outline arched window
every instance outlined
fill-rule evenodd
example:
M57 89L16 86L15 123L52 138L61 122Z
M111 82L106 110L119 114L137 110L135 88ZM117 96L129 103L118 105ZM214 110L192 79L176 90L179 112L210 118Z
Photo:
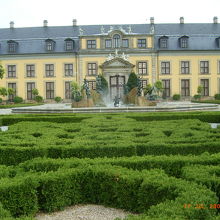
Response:
M116 34L113 36L113 42L114 48L119 48L120 46L120 35Z
M55 47L55 41L51 40L53 39L48 39L44 42L46 43L45 47L46 51L54 51Z
M179 38L179 47L182 48L188 48L188 41L189 37L187 36L183 36Z
M159 47L162 48L168 48L168 37L167 36L163 36L159 38Z
M72 39L68 38L66 39L65 40L65 50L68 51L72 51L74 47L74 41Z

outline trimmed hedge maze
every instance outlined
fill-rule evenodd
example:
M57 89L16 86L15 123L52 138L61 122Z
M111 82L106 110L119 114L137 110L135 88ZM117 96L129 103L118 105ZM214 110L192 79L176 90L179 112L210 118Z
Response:
M0 219L11 220L16 218L20 220L33 220L37 211L52 212L74 204L99 204L127 210L138 215L126 217L128 220L169 219L220 219L220 128L212 129L207 122L220 122L220 112L197 113L144 113L114 114L46 115L2 116L0 120L0 124L9 126L9 130L5 132L0 132Z

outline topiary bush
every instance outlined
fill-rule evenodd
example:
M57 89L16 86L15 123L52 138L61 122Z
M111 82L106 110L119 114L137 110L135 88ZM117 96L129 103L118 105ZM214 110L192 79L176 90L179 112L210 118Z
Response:
M194 100L200 100L201 99L201 95L200 94L196 94L193 96Z
M14 103L19 104L17 103L22 103L23 102L23 98L18 96L15 96L13 100Z
M220 94L215 94L214 98L216 99L214 100L220 100Z
M58 103L60 103L62 100L62 98L58 96L53 99Z
M174 94L172 98L174 99L172 100L179 101L181 97L180 94Z
M38 95L35 97L35 101L39 103L43 102L43 97Z

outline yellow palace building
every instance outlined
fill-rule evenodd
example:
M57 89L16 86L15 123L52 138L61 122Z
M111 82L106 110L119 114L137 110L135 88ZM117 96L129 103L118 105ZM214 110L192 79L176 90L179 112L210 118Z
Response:
M5 76L0 82L0 87L12 88L17 92L8 98L13 100L13 96L20 96L26 100L33 100L32 89L37 88L41 96L47 101L53 100L57 95L69 102L71 95L71 90L70 83L75 80L81 85L86 77L88 81L91 89L95 89L96 83L96 76L101 73L108 82L109 86L110 97L123 94L123 86L127 81L130 73L134 72L141 78L143 88L148 84L152 84L158 80L162 80L164 89L163 96L168 98L175 94L180 94L182 98L188 99L197 93L197 89L199 85L203 86L202 94L208 97L213 96L217 93L220 93L220 27L217 17L213 17L213 23L186 24L182 16L179 23L169 24L155 24L153 16L148 24L96 25L77 25L75 18L71 26L60 26L52 27L48 26L48 21L44 21L42 27L16 28L12 21L9 28L0 29L0 62L5 69Z

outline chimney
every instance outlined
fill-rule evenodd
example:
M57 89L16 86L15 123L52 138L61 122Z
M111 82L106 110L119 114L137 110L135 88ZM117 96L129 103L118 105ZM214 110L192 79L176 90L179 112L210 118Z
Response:
M180 24L184 24L184 17L180 17Z
M48 23L48 21L46 20L43 21L43 26L46 27L47 27Z
M213 23L216 24L218 23L218 17L216 16L214 17L213 18Z
M72 22L73 22L73 26L77 26L77 19L73 19Z
M154 17L150 17L150 24L153 25L154 23Z
M12 20L10 23L10 28L14 28L14 22Z

